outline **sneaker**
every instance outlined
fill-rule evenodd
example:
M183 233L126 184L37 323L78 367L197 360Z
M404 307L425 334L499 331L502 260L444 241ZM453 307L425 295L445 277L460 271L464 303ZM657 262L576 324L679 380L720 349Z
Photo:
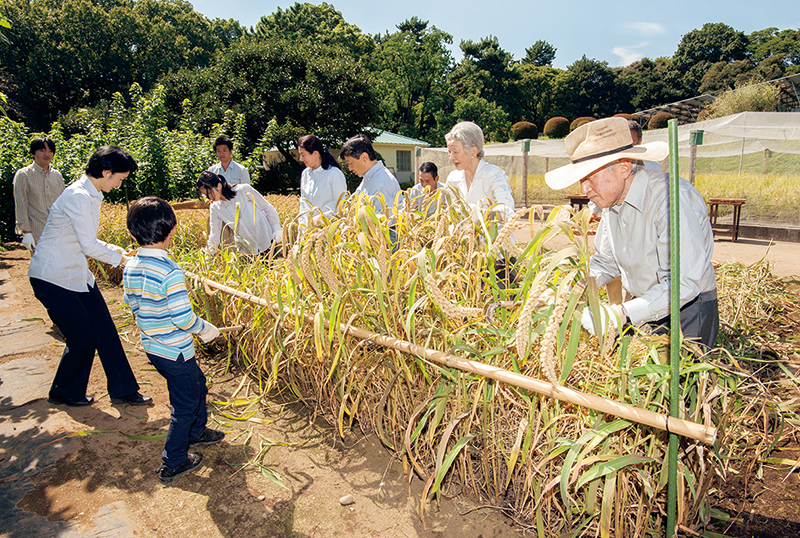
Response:
M190 439L189 444L189 448L199 445L210 445L218 443L224 438L225 435L223 431L206 428L201 435L194 439Z
M166 467L168 466L162 464L157 471L159 479L162 483L169 483L200 466L203 460L203 455L199 452L189 453L186 461L174 468Z

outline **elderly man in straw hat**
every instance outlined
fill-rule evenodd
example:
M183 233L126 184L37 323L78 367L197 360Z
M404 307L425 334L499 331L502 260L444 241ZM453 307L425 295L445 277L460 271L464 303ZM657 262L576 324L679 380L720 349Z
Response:
M608 118L586 124L575 130L564 140L572 163L545 174L546 183L553 189L563 189L577 182L581 183L581 191L600 210L602 218L595 240L595 252L590 259L590 274L599 287L621 275L623 287L633 298L621 304L601 307L603 319L607 317L614 330L626 321L633 325L647 324L658 333L666 333L669 327L670 256L669 251L669 183L666 174L643 167L642 161L661 161L668 155L668 146L663 141L634 146L626 119ZM690 183L680 178L680 282L681 328L685 338L713 347L719 328L718 304L714 271L711 261L713 250L713 236L704 199ZM583 314L583 326L593 334L603 331L605 319L595 324L587 307Z

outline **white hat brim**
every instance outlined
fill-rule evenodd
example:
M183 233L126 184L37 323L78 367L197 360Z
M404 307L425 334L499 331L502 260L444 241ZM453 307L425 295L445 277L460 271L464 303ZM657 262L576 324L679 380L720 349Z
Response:
M595 171L614 161L624 158L635 160L653 161L657 162L662 160L668 156L669 152L668 144L662 140L640 145L615 153L576 163L569 164L548 172L544 175L546 183L551 189L558 190L566 188L586 177Z

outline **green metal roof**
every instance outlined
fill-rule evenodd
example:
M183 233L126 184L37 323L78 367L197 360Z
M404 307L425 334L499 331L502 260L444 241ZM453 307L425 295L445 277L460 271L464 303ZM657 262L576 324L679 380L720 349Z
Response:
M372 144L397 145L422 146L427 147L431 145L424 141L415 139L398 134L392 133L378 129L373 129L379 133L377 137L373 138Z

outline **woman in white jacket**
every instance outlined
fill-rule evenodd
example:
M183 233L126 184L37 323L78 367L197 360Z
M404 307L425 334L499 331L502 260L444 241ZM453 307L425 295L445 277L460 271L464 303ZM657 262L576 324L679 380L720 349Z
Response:
M208 251L213 254L224 241L223 238L231 236L240 254L257 255L269 251L273 245L282 242L282 231L278 214L274 207L257 191L250 184L229 185L224 177L204 170L198 177L196 186L201 195L205 195L211 201L210 212L210 230L208 240Z
M473 213L473 218L478 218L478 214L486 211L490 206L494 206L493 212L502 222L515 214L515 205L508 177L502 169L485 161L483 148L484 136L480 127L474 123L465 121L457 124L445 135L449 159L457 169L449 173L446 183L447 189L455 189L471 208Z
M301 175L301 195L299 221L301 234L307 228L309 220L313 223L323 215L329 219L336 211L339 199L347 190L346 180L339 164L317 137L313 135L306 135L298 138L298 148L300 159L306 166Z

